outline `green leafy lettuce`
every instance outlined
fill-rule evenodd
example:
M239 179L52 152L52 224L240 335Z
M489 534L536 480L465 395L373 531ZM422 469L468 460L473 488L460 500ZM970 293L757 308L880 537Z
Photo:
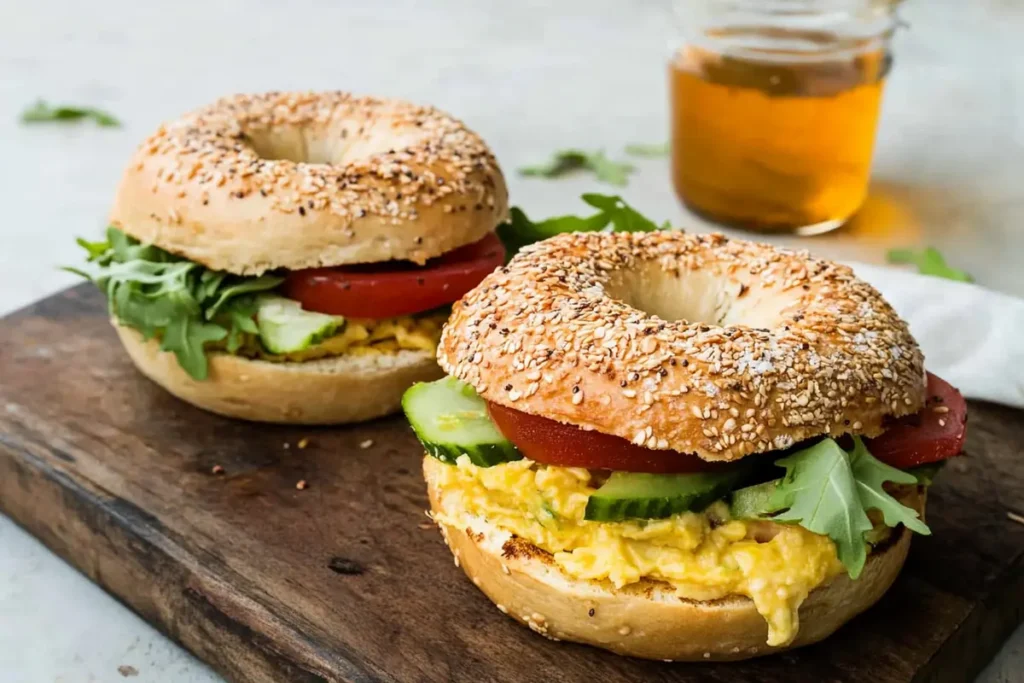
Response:
M659 226L632 208L620 196L590 193L582 195L582 200L588 205L597 209L596 213L587 217L568 215L551 218L534 223L519 207L512 207L509 221L498 226L497 232L505 246L507 259L511 259L522 247L565 232L590 232L603 230L611 226L612 231L621 232L644 232L670 228L668 221Z
M582 170L593 172L598 180L617 186L625 186L628 182L628 175L634 171L635 167L628 163L615 161L608 158L602 150L592 152L576 149L557 150L550 160L542 164L518 168L518 172L524 176L537 176L547 178L558 177L570 172Z
M884 490L883 483L918 484L917 476L888 466L872 456L859 438L854 437L854 449L848 453L833 439L825 439L776 462L787 470L785 477L776 485L770 501L770 509L783 511L773 517L774 521L796 523L815 533L827 536L836 544L838 557L852 578L856 579L862 571L866 560L866 545L864 536L873 526L867 515L868 510L874 509L880 512L886 525L892 527L902 524L915 532L927 535L931 532L915 511L901 504Z
M887 261L893 264L907 264L914 265L921 274L964 282L974 282L973 278L970 274L952 267L947 264L942 254L936 249L931 246L919 251L904 248L888 250Z
M108 227L105 241L93 242L82 239L77 241L88 253L88 267L65 269L90 280L106 294L111 315L121 324L139 331L146 339L159 338L161 349L174 353L181 367L193 378L201 380L208 376L207 350L212 343L235 354L248 336L259 333L254 318L256 311L256 293L271 290L281 284L283 278L275 276L245 277L211 270L151 245L144 245L114 227Z
M109 113L96 108L67 105L51 105L42 100L37 100L33 105L25 109L21 115L21 122L28 123L76 121L84 119L92 119L96 124L106 127L119 127L121 124L119 120Z

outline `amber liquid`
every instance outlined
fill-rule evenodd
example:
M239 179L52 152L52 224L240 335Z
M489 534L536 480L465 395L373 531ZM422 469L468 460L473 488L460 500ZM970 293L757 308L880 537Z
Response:
M784 55L773 55L770 60L726 56L691 47L678 52L671 66L673 178L677 193L690 209L716 222L762 232L792 232L812 234L836 228L853 215L865 199L884 80L890 61L888 51L880 50L836 60L786 60Z

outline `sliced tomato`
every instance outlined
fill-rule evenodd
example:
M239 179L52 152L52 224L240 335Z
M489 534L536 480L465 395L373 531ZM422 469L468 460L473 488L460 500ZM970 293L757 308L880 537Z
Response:
M458 300L478 284L485 276L504 263L505 249L497 235L493 233L478 242L461 247L429 261L423 266L400 261L295 271L289 274L282 288L285 296L299 301L306 310L358 318L386 318L423 312Z
M625 439L564 424L548 418L532 415L494 403L488 403L489 413L500 431L529 459L550 465L651 473L681 473L713 470L729 464L706 462L695 455L667 450L654 450L633 444ZM904 469L949 458L961 453L966 435L966 402L958 391L946 382L929 373L926 405L921 413L898 420L880 437L866 440L869 451L877 458L897 468Z
M551 419L533 415L489 402L488 409L491 417L503 435L507 438L529 459L550 465L651 473L680 473L712 470L723 465L704 461L695 455L666 450L654 450L633 444L626 439L561 423Z
M961 454L966 437L967 405L959 391L943 380L928 372L927 377L927 398L925 407L920 413L899 419L880 436L866 441L867 448L876 458L899 469L905 469L950 458Z

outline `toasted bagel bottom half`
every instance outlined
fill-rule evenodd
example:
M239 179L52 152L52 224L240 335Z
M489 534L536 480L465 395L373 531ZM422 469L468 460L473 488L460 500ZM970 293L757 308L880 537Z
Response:
M466 529L438 522L447 544L467 576L506 614L548 638L589 644L627 656L670 661L722 661L752 658L818 642L876 603L894 582L908 555L911 533L901 526L885 544L869 554L864 570L856 581L844 573L812 591L799 610L799 630L794 641L783 647L767 646L768 628L765 619L756 611L753 601L742 595L711 601L696 601L679 598L668 583L647 580L618 589L608 582L575 579L565 574L545 551L478 517ZM424 469L432 511L438 512L441 498L430 468L447 466L426 455ZM925 498L923 494L913 498L913 505L923 517Z
M332 357L302 362L271 362L249 359L224 353L214 353L209 355L209 377L204 380L195 380L180 367L174 354L160 350L157 340L146 340L137 331L114 323L114 327L133 362L144 375L178 398L202 409L228 417L260 422L317 425L360 422L396 412L400 407L403 392L415 382L434 380L443 375L430 352L405 350L391 354Z

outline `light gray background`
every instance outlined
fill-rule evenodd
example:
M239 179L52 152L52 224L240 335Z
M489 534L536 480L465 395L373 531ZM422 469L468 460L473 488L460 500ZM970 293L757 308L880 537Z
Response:
M510 178L513 201L537 217L579 210L582 191L615 191L581 176L556 182L518 178L512 171L561 147L605 147L614 157L627 142L659 142L667 138L665 63L676 31L667 0L367 1L176 0L169 2L118 0L10 0L0 5L0 193L6 213L0 224L0 315L74 282L53 267L80 260L72 238L100 231L115 184L133 146L163 120L232 91L334 88L404 97L439 105L462 117L491 143ZM1001 1L914 0L904 10L911 27L896 40L896 66L888 85L878 147L873 194L860 221L841 233L800 243L825 255L880 262L887 246L932 243L990 287L1024 296L1020 263L1024 248L1024 48L1024 3ZM200 682L219 678L0 516L0 681L7 683L119 681L118 665L135 666L139 681ZM21 109L39 96L106 107L126 122L120 131L88 125L22 127L16 120ZM653 218L698 227L680 209L672 193L665 160L644 160L623 196ZM1019 632L981 679L987 683L1020 681L1024 662L1024 632Z

